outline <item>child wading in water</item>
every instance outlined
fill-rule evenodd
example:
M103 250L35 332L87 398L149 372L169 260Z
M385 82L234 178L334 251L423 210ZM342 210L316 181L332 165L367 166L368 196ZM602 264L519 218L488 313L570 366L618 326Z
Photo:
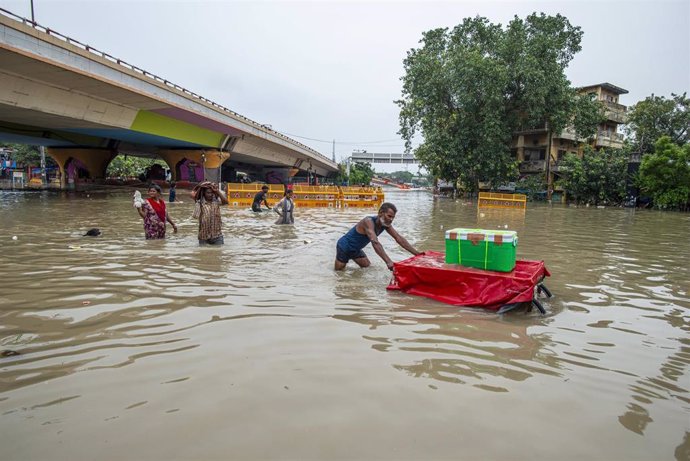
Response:
M228 203L226 196L218 189L217 185L207 181L199 184L195 187L192 193L195 201L195 208L193 214L193 218L199 220L199 226L198 239L200 245L208 244L213 245L220 245L224 244L224 239L222 233L222 223L221 218L220 205Z
M294 206L293 191L291 190L285 190L284 196L274 208L274 210L280 217L275 224L294 224L294 220L293 213L295 205Z

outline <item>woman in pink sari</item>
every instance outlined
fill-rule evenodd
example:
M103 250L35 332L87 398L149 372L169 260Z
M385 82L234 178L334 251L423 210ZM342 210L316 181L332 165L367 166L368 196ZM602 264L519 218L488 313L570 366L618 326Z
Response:
M166 208L165 204L161 196L161 187L154 183L148 188L148 198L144 200L140 207L137 207L137 211L144 221L145 239L160 239L165 238L166 228L166 221L172 224L173 232L177 234L177 227L168 214Z

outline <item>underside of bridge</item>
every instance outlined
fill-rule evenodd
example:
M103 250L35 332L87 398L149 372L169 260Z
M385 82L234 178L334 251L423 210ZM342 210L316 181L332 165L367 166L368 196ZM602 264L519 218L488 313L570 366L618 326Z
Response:
M119 154L164 159L175 180L221 180L221 171L251 171L257 179L284 180L299 170L325 177L337 171L337 165L325 156L283 135L140 69L121 65L120 60L79 47L68 41L0 15L0 142L44 146L59 165L63 188L84 176L93 181L103 180L109 162Z

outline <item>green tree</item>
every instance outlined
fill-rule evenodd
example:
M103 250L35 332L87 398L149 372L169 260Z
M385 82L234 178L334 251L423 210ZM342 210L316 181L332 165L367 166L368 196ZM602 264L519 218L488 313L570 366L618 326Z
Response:
M404 183L411 183L414 177L414 174L410 172L406 171L396 171L387 175L388 176L396 181Z
M546 191L547 187L544 176L539 175L529 175L522 179L516 183L516 192L523 193L527 196L529 200L544 200L546 197Z
M40 167L40 147L38 146L18 144L2 144L0 147L11 152L9 158L17 163L18 166L25 167ZM46 154L46 167L50 168L53 167L57 167L57 165L53 159Z
M354 186L362 184L369 185L373 176L376 175L370 164L366 162L355 162L350 165L349 185Z
M686 143L683 147L678 146L669 136L663 136L655 144L653 154L648 154L643 156L639 172L638 183L643 193L647 194L652 197L655 207L662 208L684 208L690 201L690 144Z
M587 145L581 158L570 153L562 160L560 170L564 174L560 182L566 192L572 196L576 202L596 205L603 204L621 204L626 195L627 166L629 155L628 149L613 149L596 151Z
M155 164L159 164L164 168L168 168L166 163L162 160L158 159L145 158L121 155L117 155L110 163L107 168L106 173L106 177L136 177L143 173L146 169Z
M516 131L547 126L552 133L557 133L573 122L582 134L587 132L587 115L596 110L597 104L589 98L578 98L564 72L575 53L579 52L582 33L579 27L572 26L565 17L533 14L524 19L515 17L505 28L480 17L466 19L453 29L434 29L423 34L420 48L410 50L404 62L402 99L396 102L400 108L400 132L409 151L417 134L421 134L424 140L415 150L415 155L426 169L439 177L453 182L460 181L465 189L476 192L479 180L499 185L517 177L517 166L510 154L511 138Z
M600 101L597 101L595 95L584 95L576 94L574 101L574 112L572 124L578 138L583 139L591 139L596 133L598 125L607 120L606 117L604 106Z
M630 110L626 129L633 142L634 149L642 154L654 152L655 143L663 136L668 136L672 142L680 146L690 143L690 100L685 93L681 95L672 94L671 99L652 95L632 106Z
M341 161L338 165L338 171L333 178L333 180L337 186L344 183L348 181L347 168L347 164L343 161Z

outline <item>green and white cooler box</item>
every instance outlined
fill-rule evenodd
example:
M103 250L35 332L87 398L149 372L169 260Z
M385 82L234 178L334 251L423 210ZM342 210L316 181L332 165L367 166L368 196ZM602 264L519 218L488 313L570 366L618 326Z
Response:
M516 231L508 231L457 228L446 231L446 246L445 263L450 264L459 264L464 266L493 271L509 272L514 269L516 260L517 235Z

